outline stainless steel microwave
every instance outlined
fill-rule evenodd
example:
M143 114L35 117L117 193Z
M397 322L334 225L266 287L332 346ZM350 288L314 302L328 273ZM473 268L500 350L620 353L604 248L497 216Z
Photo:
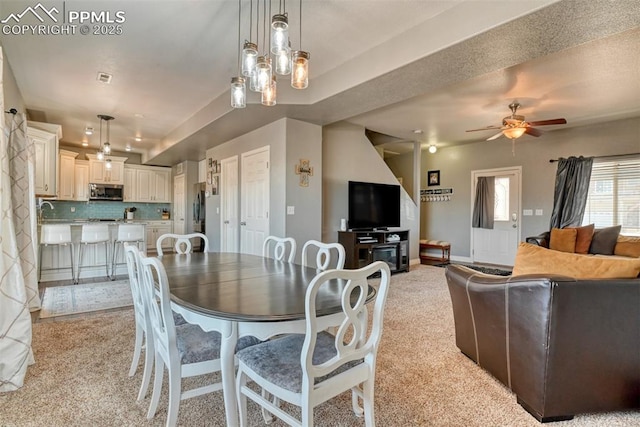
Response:
M112 184L90 183L89 186L89 200L98 200L119 201L123 201L123 185Z

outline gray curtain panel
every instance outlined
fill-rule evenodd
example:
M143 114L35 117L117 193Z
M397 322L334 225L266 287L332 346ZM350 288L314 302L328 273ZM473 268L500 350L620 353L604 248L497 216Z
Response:
M570 226L580 226L583 218L589 187L593 161L593 157L572 157L566 158L559 158L556 177L553 209L550 224L550 228L562 228Z
M472 223L472 227L477 228L494 229L495 183L494 177L478 177L473 211Z

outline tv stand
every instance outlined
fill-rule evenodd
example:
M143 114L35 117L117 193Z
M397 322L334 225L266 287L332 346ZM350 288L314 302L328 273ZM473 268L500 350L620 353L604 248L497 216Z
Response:
M362 230L338 231L338 242L344 246L346 258L345 261L345 268L350 269L355 269L363 267L375 261L380 260L386 262L389 266L392 273L403 271L409 271L409 230L396 230L392 231L377 229L368 231Z

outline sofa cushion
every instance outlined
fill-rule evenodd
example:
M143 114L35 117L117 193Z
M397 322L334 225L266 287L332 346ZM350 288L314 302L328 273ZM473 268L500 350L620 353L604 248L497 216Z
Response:
M619 236L614 250L615 255L631 257L638 258L640 257L640 237L624 236Z
M575 249L576 242L577 236L577 228L567 228L563 229L553 228L551 231L550 237L549 248L557 251L573 253Z
M519 245L512 274L514 276L530 274L559 275L573 277L578 279L621 278L636 278L640 273L640 258L625 258L597 257L589 255L567 253L544 248L523 242Z
M589 251L592 254L613 255L621 228L619 224L618 226L608 227L595 230L592 239Z
M589 249L591 244L594 232L595 226L594 224L590 224L585 226L579 227L575 227L577 233L574 252L577 253L585 254L589 253Z

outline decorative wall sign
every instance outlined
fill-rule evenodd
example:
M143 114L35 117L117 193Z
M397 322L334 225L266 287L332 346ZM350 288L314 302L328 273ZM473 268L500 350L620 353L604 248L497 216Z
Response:
M303 187L309 187L309 176L313 176L313 167L310 166L310 161L307 159L300 159L299 164L295 166L295 173L300 175L300 180L299 185Z
M421 202L433 202L450 201L452 197L453 193L453 188L441 188L437 189L420 189L420 198Z

